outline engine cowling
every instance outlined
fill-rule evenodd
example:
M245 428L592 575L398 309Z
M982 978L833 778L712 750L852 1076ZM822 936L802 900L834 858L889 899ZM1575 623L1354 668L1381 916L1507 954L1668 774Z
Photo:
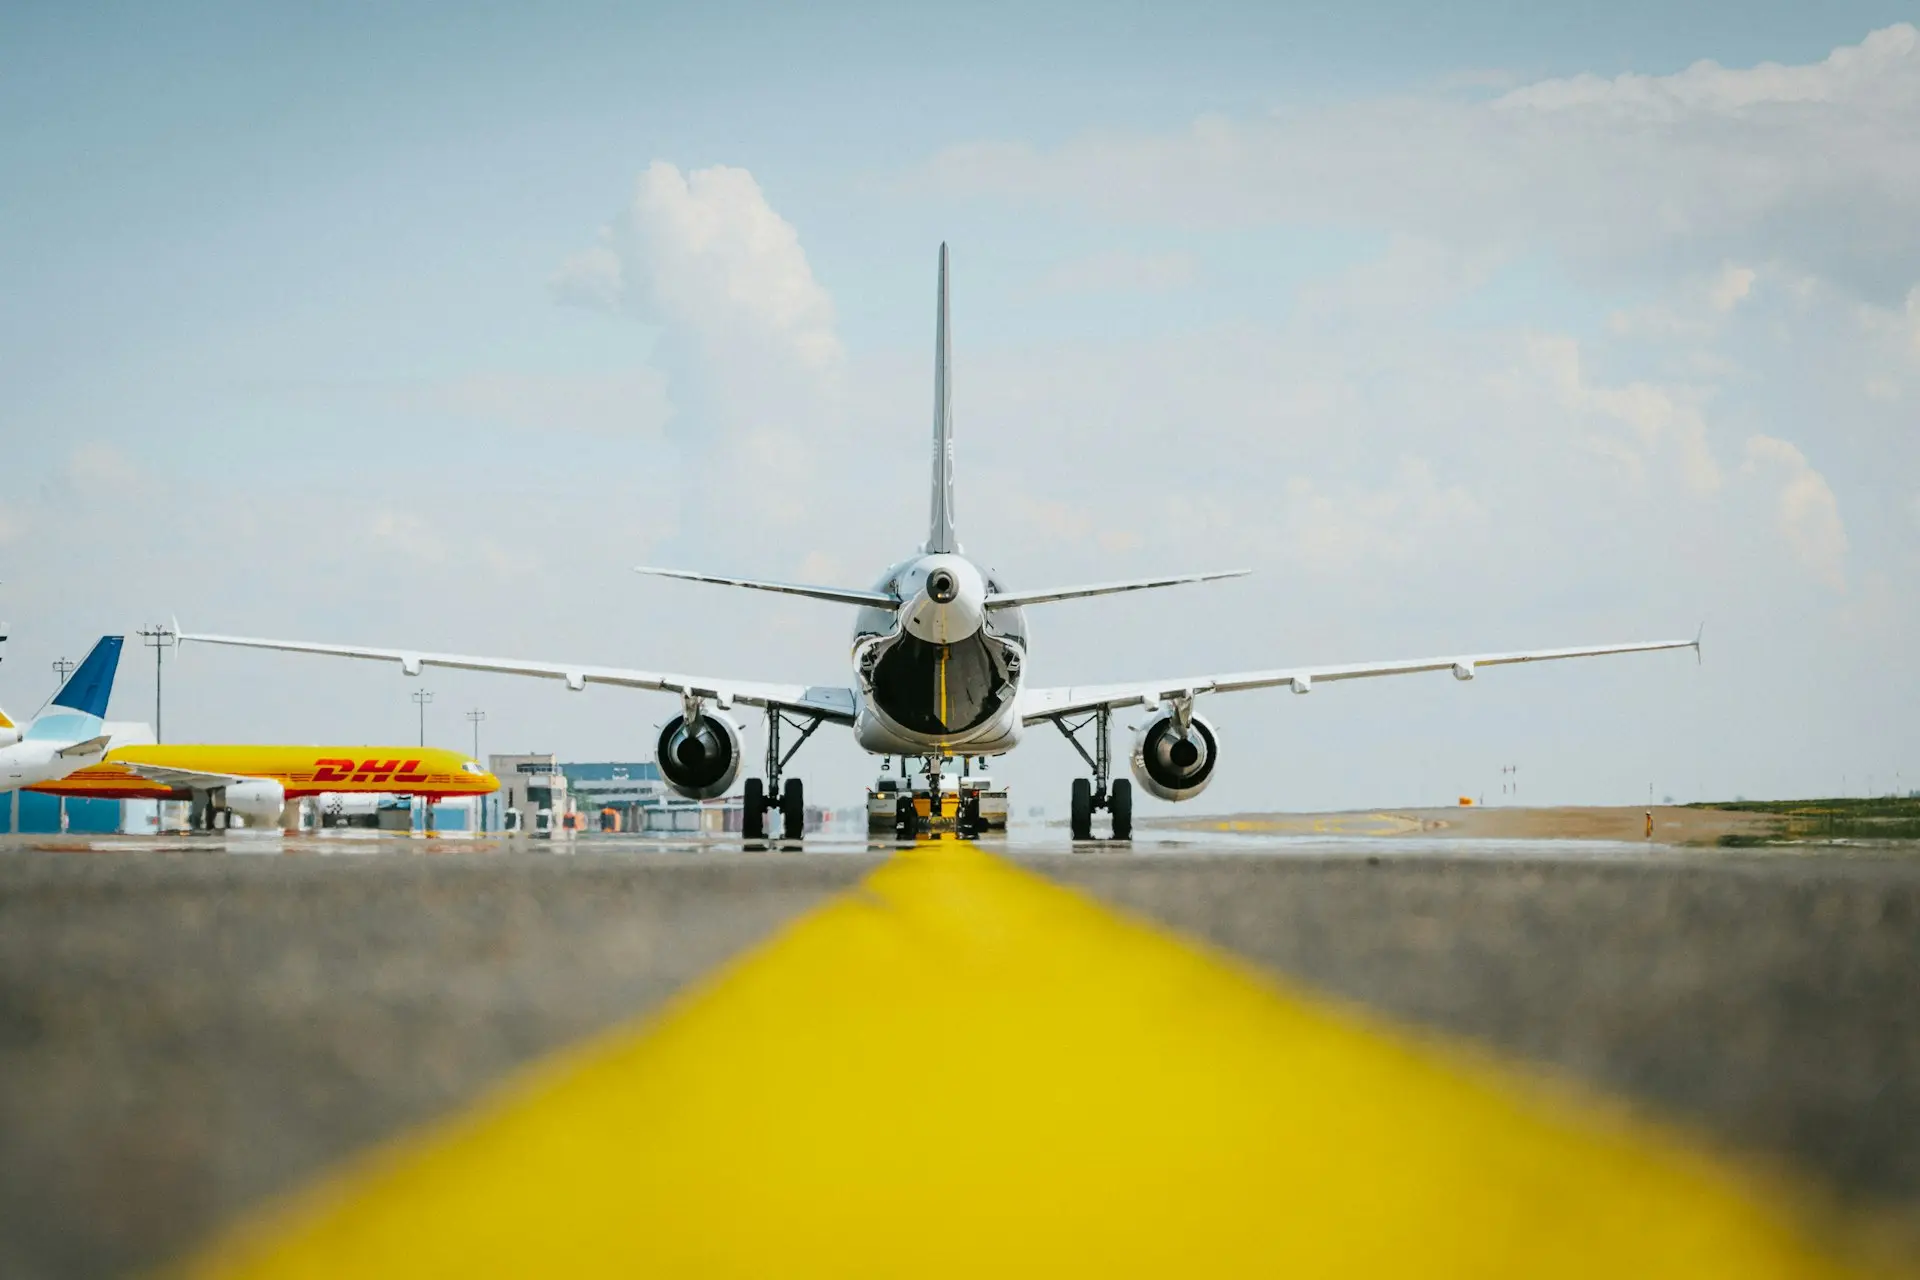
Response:
M0 748L15 745L21 740L21 730L16 727L0 727Z
M1199 715L1191 716L1185 738L1177 732L1172 708L1164 705L1136 730L1131 762L1132 773L1140 786L1155 797L1171 801L1186 800L1201 793L1210 782L1217 759L1217 740L1211 725Z
M728 717L705 711L689 726L684 715L674 717L663 726L656 745L656 760L666 783L676 792L690 799L709 799L726 793L738 774L741 760L740 730Z
M241 782L231 783L224 787L226 808L244 817L250 827L277 826L285 805L286 799L284 785L272 779L251 779Z

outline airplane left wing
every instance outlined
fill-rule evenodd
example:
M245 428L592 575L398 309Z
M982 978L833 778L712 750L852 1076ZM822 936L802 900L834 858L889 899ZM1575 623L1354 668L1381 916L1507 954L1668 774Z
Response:
M113 759L110 763L150 782L176 790L208 791L255 781L254 777L135 762Z
M1283 669L1197 676L1119 684L1024 689L1020 694L1019 709L1023 723L1032 724L1065 715L1130 706L1154 707L1166 701L1212 693L1290 686L1296 694L1309 692L1316 683L1436 671L1451 670L1457 679L1471 680L1479 668L1520 663L1686 648L1699 652L1700 638L1675 640Z
M672 693L710 699L723 710L736 703L754 706L786 708L841 724L852 724L855 713L854 692L849 688L743 681L712 677L595 666L563 664L396 649L352 646L178 632L178 641L328 655L399 663L404 675L417 676L427 666L536 677L563 681L571 691L581 691L589 684L604 684Z

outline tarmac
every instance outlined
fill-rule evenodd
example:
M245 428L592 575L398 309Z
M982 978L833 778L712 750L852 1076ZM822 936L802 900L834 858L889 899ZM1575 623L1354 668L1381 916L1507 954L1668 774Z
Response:
M839 1130L849 1153L875 1148L900 1185L906 1114L968 1105L968 1081L1007 1075L995 1117L1038 1081L1102 1080L1115 1092L1085 1132L1129 1131L1159 1169L1184 1160L1208 1120L1173 1121L1199 1092L1287 1135L1232 1180L1191 1184L1222 1204L1306 1172L1300 1195L1344 1196L1340 1160L1387 1142L1364 1178L1372 1222L1395 1211L1378 1169L1444 1159L1443 1170L1408 1190L1408 1220L1501 1212L1502 1170L1463 1166L1473 1142L1420 1143L1428 1115L1520 1145L1530 1179L1575 1178L1543 1218L1539 1250L1565 1246L1563 1214L1622 1193L1604 1179L1622 1141L1653 1164L1618 1184L1649 1187L1680 1167L1757 1211L1712 1209L1675 1224L1676 1240L1788 1230L1780 1249L1901 1272L1920 1254L1920 857L1892 845L1721 851L1597 843L1327 839L1149 832L1132 846L1078 845L1044 828L963 852L815 840L796 848L587 837L568 841L260 836L0 838L0 1276L96 1276L235 1255L207 1249L328 1185L325 1204L432 1196L435 1167L467 1178L491 1156L434 1161L433 1144L489 1128L521 1135L501 1159L522 1170L527 1136L612 1114L650 1088L684 1099L641 1131L662 1133L711 1103L715 1149L748 1095L803 1084L856 1110L891 1097L887 1123ZM583 1121L525 1082L600 1057L625 1063ZM778 1115L734 1140L725 1194L750 1197L754 1158L778 1159ZM1385 1131L1334 1129L1309 1143L1316 1096L1342 1115L1407 1108ZM1035 1160L957 1152L988 1119L937 1141L933 1159L981 1159L978 1187ZM408 1175L375 1193L340 1171L408 1144ZM1515 1274L1559 1269L1508 1222L1500 1256ZM1480 1207L1428 1202L1438 1184L1479 1179ZM909 1093L890 1083L930 1062L970 1063L957 1085L932 1068ZM671 1086L666 1041L713 1084ZM1179 1075L1243 1055L1246 1071L1230 1080ZM792 1272L808 1237L796 1226L771 1269ZM516 1171L501 1202L530 1215L527 1174ZM1040 1126L1077 1105L1072 1090L1049 1097ZM1280 1242L1248 1236L1245 1249L1304 1248L1299 1228ZM443 1269L415 1258L370 1267L420 1275ZM1386 1082L1356 1102L1338 1089L1362 1077ZM1289 1119L1267 1111L1276 1093L1310 1109ZM405 1215L408 1238L433 1235L423 1208ZM1719 1193L1682 1189L1668 1201L1720 1205ZM1158 1061L1175 1038L1204 1061ZM822 1077L842 1041L862 1048ZM1141 1271L1155 1245L1127 1237ZM908 1069L867 1073L897 1052ZM1498 1273L1461 1254L1461 1273ZM352 1247L380 1236L362 1220Z

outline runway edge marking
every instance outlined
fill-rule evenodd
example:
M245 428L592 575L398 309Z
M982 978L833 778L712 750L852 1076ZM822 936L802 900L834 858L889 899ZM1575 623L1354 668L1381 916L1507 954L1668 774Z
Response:
M202 1276L700 1273L717 1276L1237 1273L1750 1277L1854 1274L1795 1233L1793 1212L1736 1172L1651 1125L1589 1115L1497 1068L1471 1065L1301 993L1263 973L963 844L907 850L650 1017L553 1056L466 1112L385 1145L233 1229L181 1269Z

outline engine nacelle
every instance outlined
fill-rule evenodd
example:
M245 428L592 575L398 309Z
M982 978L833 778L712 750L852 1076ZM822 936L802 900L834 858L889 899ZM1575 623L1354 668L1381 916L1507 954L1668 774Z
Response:
M741 760L740 730L728 717L708 711L701 714L691 727L683 716L676 716L663 726L656 745L656 760L665 781L676 792L690 799L709 799L726 793L738 774Z
M21 730L17 727L0 727L0 749L17 744L21 739Z
M226 808L244 817L250 827L277 826L286 802L285 789L280 782L269 779L252 779L229 784L224 788Z
M1217 759L1217 741L1211 725L1199 715L1192 716L1184 739L1177 731L1172 707L1164 705L1136 730L1130 769L1139 785L1150 794L1163 800L1182 801L1198 795L1210 782Z

